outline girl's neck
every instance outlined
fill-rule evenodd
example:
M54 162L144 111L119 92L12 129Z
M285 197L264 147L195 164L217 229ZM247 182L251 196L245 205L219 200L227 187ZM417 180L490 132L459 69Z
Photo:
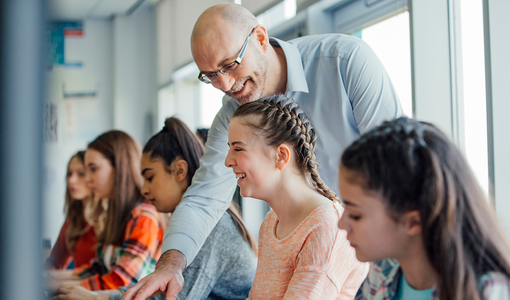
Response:
M420 236L417 242L413 243L410 243L411 247L405 256L396 259L399 261L401 268L406 280L411 287L415 289L422 290L433 288L435 283L437 282L437 274L430 262L427 255Z
M287 236L316 208L323 205L332 203L332 201L324 197L310 187L305 178L298 176L291 176L294 178L287 178L290 176L286 176L287 180L282 180L277 191L271 199L266 200L276 214L278 219L278 223L276 229L276 234L279 239L283 239Z

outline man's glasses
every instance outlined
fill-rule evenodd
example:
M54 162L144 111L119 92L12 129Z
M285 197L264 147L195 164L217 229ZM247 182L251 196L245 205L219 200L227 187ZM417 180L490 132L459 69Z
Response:
M204 73L200 72L198 76L199 80L205 83L210 84L219 80L217 74L218 72L225 75L231 75L238 71L242 67L241 62L243 58L245 52L251 36L255 28L253 28L247 38L236 59L232 62L224 66L219 70L215 72Z

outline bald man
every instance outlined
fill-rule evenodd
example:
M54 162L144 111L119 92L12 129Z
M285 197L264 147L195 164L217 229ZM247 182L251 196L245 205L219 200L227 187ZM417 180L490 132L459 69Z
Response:
M191 39L191 48L194 59L200 71L199 79L225 92L224 105L216 116L209 132L205 155L189 189L175 212L165 233L162 256L154 273L143 279L125 295L124 300L140 300L154 293L163 292L167 295L166 299L174 299L182 286L182 270L189 265L219 218L228 207L236 185L234 173L225 167L224 162L228 150L227 139L227 130L231 115L239 105L259 98L282 93L295 100L305 111L315 127L318 137L316 148L317 159L321 167L320 174L326 184L338 193L337 178L341 155L344 149L363 133L385 121L399 117L403 114L397 95L384 68L369 46L359 39L347 35L337 34L306 36L286 42L268 36L266 30L247 9L235 4L220 4L207 9L196 22Z

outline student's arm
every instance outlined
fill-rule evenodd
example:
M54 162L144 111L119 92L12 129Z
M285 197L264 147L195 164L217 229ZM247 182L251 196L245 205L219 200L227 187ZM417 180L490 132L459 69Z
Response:
M111 299L111 295L114 295L122 293L117 289L113 290L97 291L90 291L80 286L69 288L63 287L59 288L56 292L56 296L51 299L81 300L107 300Z
M225 211L229 206L236 186L235 177L231 169L225 168L224 161L228 152L227 137L230 117L238 105L232 100L225 104L217 115L209 131L204 155L200 161L200 167L195 174L191 185L187 190L181 202L177 207L166 230L163 245L163 253L154 273L144 278L132 288L125 293L123 299L128 300L132 299L139 300L145 299L155 293L162 292L168 296L172 295L176 297L183 285L182 272L186 266L191 263L207 237Z
M398 96L384 67L372 49L364 42L361 40L351 53L350 57L340 61L340 69L347 93L351 103L355 120L361 134L379 125L386 120L391 120L399 117L403 115L403 111Z
M70 255L67 248L65 240L65 233L69 225L67 217L60 231L59 235L53 248L50 255L47 260L46 263L49 268L62 269L67 265L69 261Z
M127 222L126 229L127 234L122 246L122 253L118 263L112 267L110 273L101 276L97 274L81 281L81 285L90 290L100 290L113 289L135 283L138 279L140 270L154 249L159 240L158 237L159 226L156 218L150 211L144 211Z

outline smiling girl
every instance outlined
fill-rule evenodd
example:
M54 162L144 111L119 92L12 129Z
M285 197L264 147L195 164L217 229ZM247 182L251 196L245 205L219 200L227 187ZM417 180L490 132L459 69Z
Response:
M229 150L225 163L227 167L231 167L236 175L242 196L258 198L267 202L272 208L261 225L259 241L259 261L256 275L249 299L352 299L367 274L368 264L360 263L355 257L354 250L346 239L345 232L338 229L337 224L343 212L338 198L323 182L320 178L314 151L316 134L306 115L296 103L282 95L262 99L242 105L233 114L228 131Z
M484 196L461 153L445 135L432 125L405 118L385 123L364 135L345 150L341 160L339 179L341 195L345 205L345 212L338 226L347 231L347 237L355 249L357 258L361 261L375 261L367 278L358 292L356 299L440 299L448 300L510 299L510 248L507 237L500 231L495 214Z
M71 259L74 261L74 267L80 267L90 262L95 256L96 235L92 226L86 222L84 214L86 205L91 205L92 197L92 193L85 180L84 151L80 151L71 157L67 167L66 180L67 185L64 210L66 214L66 218L56 242L47 261L47 267L55 269L61 269L67 267Z

